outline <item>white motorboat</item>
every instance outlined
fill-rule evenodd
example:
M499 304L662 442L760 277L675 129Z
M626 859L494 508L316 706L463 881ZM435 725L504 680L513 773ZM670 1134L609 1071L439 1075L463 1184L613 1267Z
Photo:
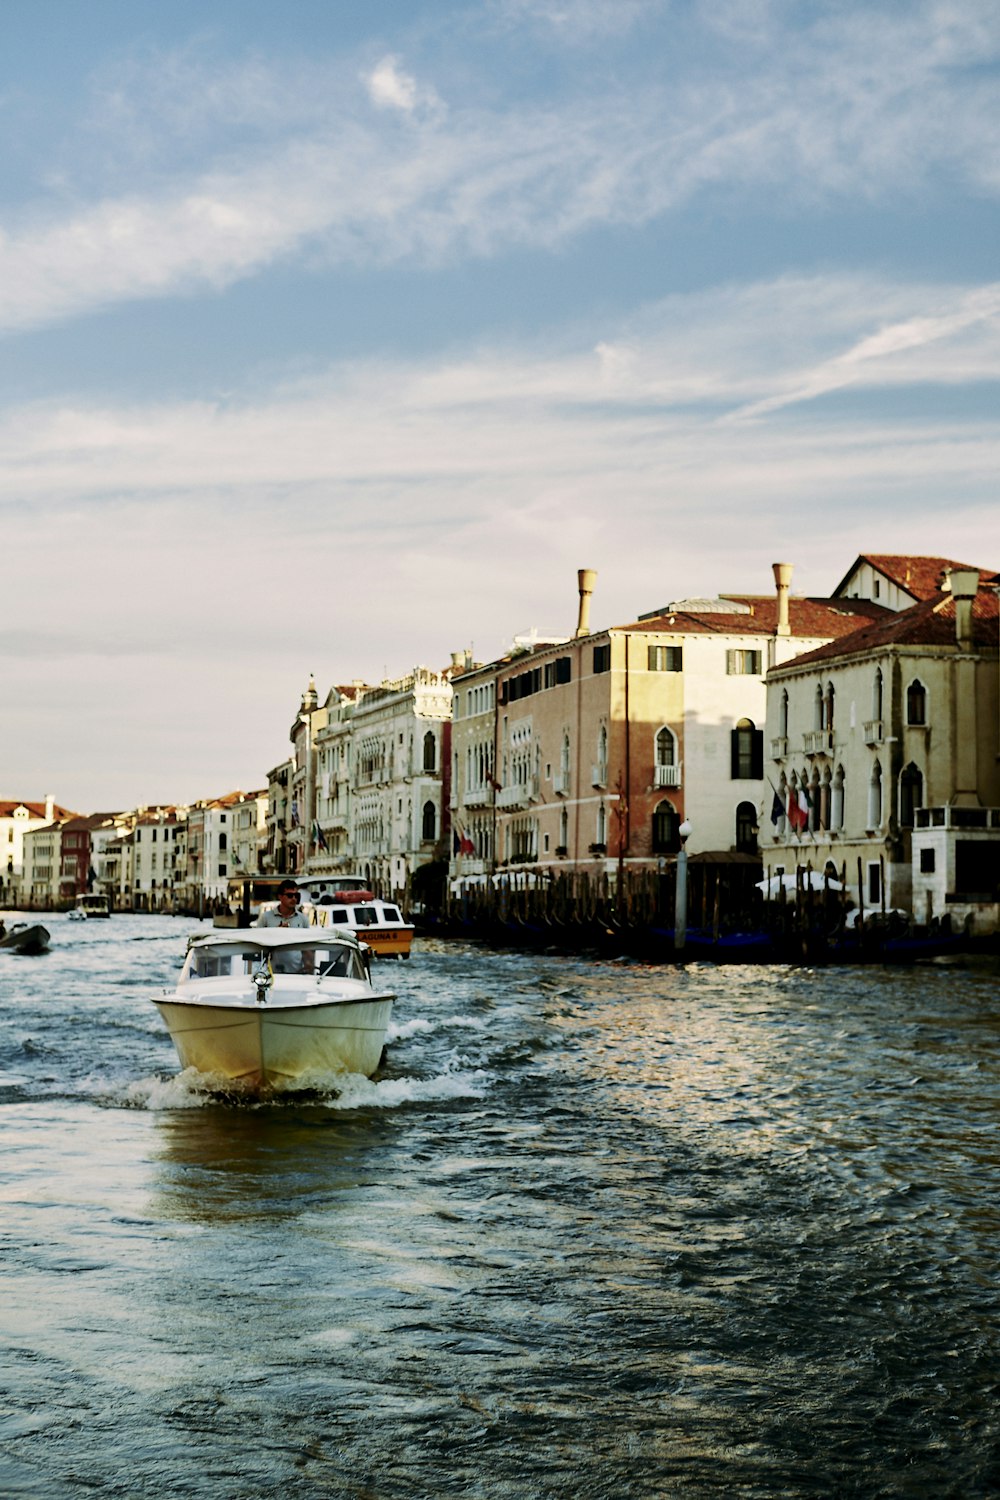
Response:
M209 1076L216 1082L258 1092L320 1083L328 1074L374 1074L380 1061L395 996L372 987L367 950L349 933L293 928L214 930L192 939L176 989L152 997L175 1045L182 1066Z
M85 894L78 897L75 906L68 911L67 916L70 920L83 920L97 918L109 918L111 914L108 897L104 895Z

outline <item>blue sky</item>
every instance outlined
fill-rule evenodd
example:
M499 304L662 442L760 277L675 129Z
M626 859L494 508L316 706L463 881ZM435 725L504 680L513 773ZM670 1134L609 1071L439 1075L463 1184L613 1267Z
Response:
M793 561L795 592L826 593L859 551L931 552L1000 567L998 380L1000 373L1000 14L993 0L807 5L786 0L529 0L188 4L173 0L10 0L0 66L0 537L0 792L92 810L255 787L282 757L301 688L443 666L460 647L490 660L523 630L571 631L579 566L599 569L591 623L611 625L683 594L769 590L771 561Z

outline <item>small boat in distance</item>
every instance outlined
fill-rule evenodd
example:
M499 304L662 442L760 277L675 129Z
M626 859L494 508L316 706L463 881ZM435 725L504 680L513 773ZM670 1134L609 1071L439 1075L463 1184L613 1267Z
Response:
M67 915L70 919L77 920L95 918L110 918L111 913L108 899L105 895L85 894L78 897L75 905Z
M208 1075L215 1087L233 1085L254 1093L314 1085L330 1074L375 1074L381 1057L395 996L372 986L367 952L348 931L322 932L298 927L211 932L192 938L176 988L151 997L167 1027L183 1067Z
M0 937L0 948L25 955L35 955L48 951L51 936L45 927L37 923L16 923Z

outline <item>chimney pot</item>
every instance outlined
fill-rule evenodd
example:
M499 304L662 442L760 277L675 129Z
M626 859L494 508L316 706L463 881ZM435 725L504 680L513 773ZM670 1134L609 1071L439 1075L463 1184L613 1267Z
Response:
M597 574L595 569L579 569L578 574L579 608L577 628L575 633L577 638L589 635L590 631L589 624L590 602Z
M789 592L793 570L793 564L779 562L772 565L777 597L777 616L776 635L788 637L790 634Z

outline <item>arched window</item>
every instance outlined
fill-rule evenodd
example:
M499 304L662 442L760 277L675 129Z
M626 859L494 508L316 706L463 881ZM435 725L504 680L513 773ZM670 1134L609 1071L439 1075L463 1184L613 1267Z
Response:
M915 726L925 726L927 721L926 712L926 690L924 685L916 678L908 687L906 694L907 716L907 724Z
M915 813L923 804L923 779L919 768L912 762L901 772L899 786L899 820L901 827L912 828L915 822Z
M680 848L680 839L679 834L680 820L674 806L668 799L663 799L656 807L653 814L652 845L653 853L658 854L676 853Z
M883 679L881 670L877 668L873 679L872 698L872 719L879 722L883 716Z
M757 818L755 805L747 800L738 804L736 812L736 848L738 852L755 854L758 848L757 839Z
M882 772L880 762L876 759L873 765L869 783L868 802L868 820L867 827L872 830L881 827L882 821Z
M567 730L563 736L561 756L561 772L564 778L568 778L570 773L571 757L570 737ZM537 753L540 754L540 747Z
M567 809L563 806L560 813L559 836L559 845L564 851L568 849L568 837L569 817Z
M825 770L819 792L819 804L818 825L819 829L826 831L831 828L832 804L832 774L828 765Z
M421 836L423 841L433 841L436 837L436 810L433 802L428 801L423 805L422 816L422 825Z
M834 725L835 691L834 686L832 682L828 682L825 699L825 712L824 721L822 726L827 732L832 732Z
M424 736L423 743L423 771L434 771L436 767L436 740L433 731L427 731Z
M220 832L218 847L220 852L225 852L227 849L227 836L226 832Z
M607 811L603 801L598 808L596 824L596 844L607 846Z
M845 792L845 777L842 765L838 765L833 777L831 792L831 803L830 826L833 831L840 831L844 828L845 806L844 796Z
M761 779L763 775L763 731L757 729L751 720L745 718L739 720L731 733L731 774L733 779Z
M810 802L808 828L814 832L823 827L822 818L821 795L822 788L818 769L814 766L809 789Z
M606 766L608 753L608 737L607 726L603 724L599 728L597 747L597 757L598 765L602 766Z
M780 701L779 712L779 736L786 739L788 735L788 695L787 690L783 690Z
M669 728L663 727L657 732L655 745L656 765L661 766L673 766L677 763L676 758L676 743L675 736Z
M823 723L824 715L824 697L822 684L817 684L815 693L814 708L814 728L819 731L824 727Z

